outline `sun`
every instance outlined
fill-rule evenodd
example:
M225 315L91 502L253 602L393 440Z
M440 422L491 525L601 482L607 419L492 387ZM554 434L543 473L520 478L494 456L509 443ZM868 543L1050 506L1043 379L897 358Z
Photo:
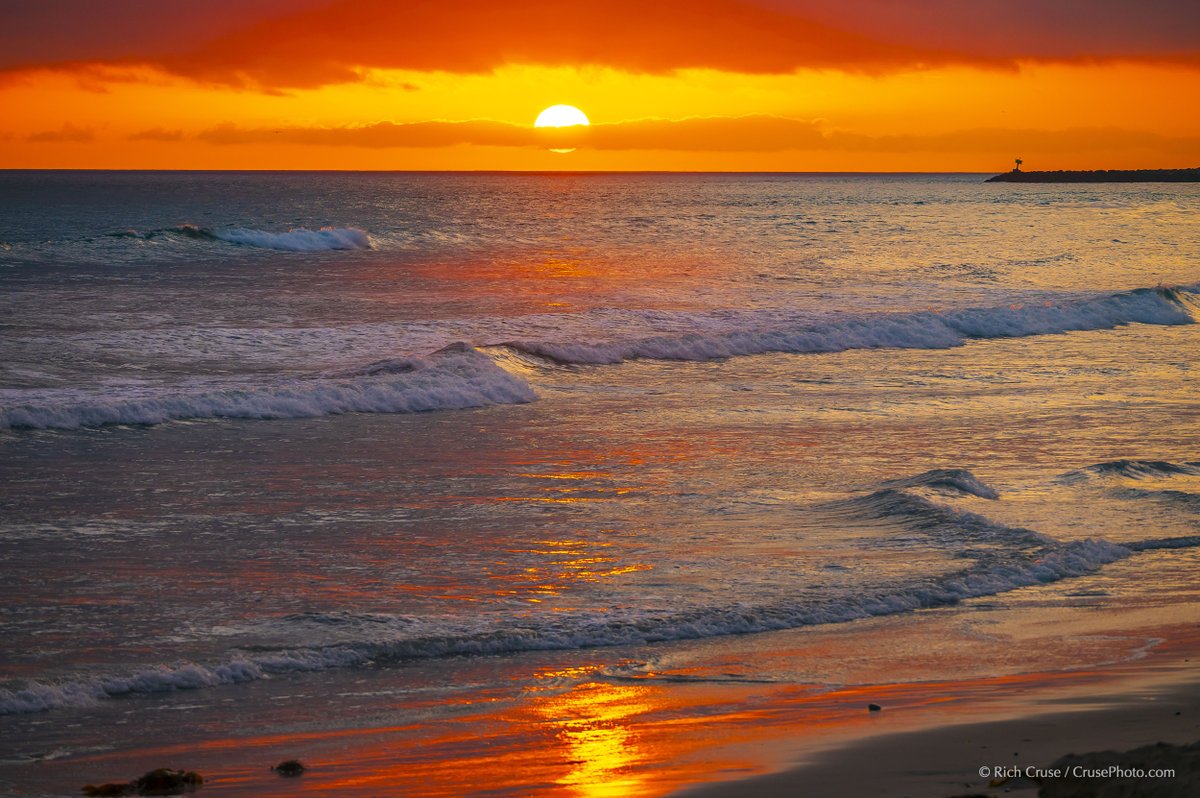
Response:
M569 105L559 104L544 109L537 117L534 124L535 128L555 128L586 127L591 125L588 118L580 109ZM550 148L551 152L562 154L574 152L575 148Z
M590 122L587 116L580 110L573 106L560 104L548 107L539 114L535 121L534 126L539 128L544 127L567 127L579 125L588 126Z

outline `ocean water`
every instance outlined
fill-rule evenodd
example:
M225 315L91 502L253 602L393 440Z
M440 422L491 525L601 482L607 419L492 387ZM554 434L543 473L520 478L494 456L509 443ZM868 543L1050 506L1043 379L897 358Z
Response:
M870 624L875 635L939 608L966 608L946 617L969 623L999 603L1018 608L1082 602L1099 615L1151 584L1165 621L1193 608L1200 529L1200 188L1193 185L983 185L981 175L682 175L11 172L0 177L0 787L13 795L77 791L73 778L177 736L192 742L268 732L296 741L305 729L435 728L492 701L519 707L532 692L710 672L733 646L771 651L780 637ZM730 678L831 688L868 679L946 676L873 654L869 678L860 659L802 654L749 659ZM1096 645L1097 631L994 665L991 671L1078 668L1143 652ZM585 794L609 771L549 781L508 780L514 791ZM408 784L408 794L457 794L455 787ZM955 641L928 642L954 663Z

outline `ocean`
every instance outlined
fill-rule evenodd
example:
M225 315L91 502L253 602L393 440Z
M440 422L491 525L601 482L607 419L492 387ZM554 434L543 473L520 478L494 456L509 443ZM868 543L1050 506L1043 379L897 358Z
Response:
M659 794L701 776L662 777L667 725L746 711L768 689L826 696L858 686L1077 670L1143 658L1162 638L1105 620L1137 608L1140 628L1196 618L1200 533L1200 188L1193 184L983 185L983 175L33 172L0 173L0 795L74 795L85 782L127 780L154 766L197 768L228 794ZM721 709L676 700L698 684L743 690ZM995 619L1050 626L1036 645L1017 645ZM285 784L267 766L300 755L312 772ZM1045 620L1069 608L1072 624Z

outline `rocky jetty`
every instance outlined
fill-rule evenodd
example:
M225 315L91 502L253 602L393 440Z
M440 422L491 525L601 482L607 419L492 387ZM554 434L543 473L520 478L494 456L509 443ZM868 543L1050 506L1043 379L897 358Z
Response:
M1200 182L1200 167L1179 169L1100 170L1082 171L1061 170L1053 171L1022 171L1017 169L988 178L986 182L1041 183L1083 183L1146 182Z

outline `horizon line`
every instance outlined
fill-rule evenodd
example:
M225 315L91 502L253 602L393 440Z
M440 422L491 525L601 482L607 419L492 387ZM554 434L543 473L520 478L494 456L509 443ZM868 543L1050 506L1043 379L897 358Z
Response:
M530 170L484 169L292 169L194 168L84 167L0 167L0 172L180 172L199 173L222 172L250 173L371 173L436 174L514 174L569 175L644 174L799 175L973 175L998 174L1003 172L964 170L739 170Z

